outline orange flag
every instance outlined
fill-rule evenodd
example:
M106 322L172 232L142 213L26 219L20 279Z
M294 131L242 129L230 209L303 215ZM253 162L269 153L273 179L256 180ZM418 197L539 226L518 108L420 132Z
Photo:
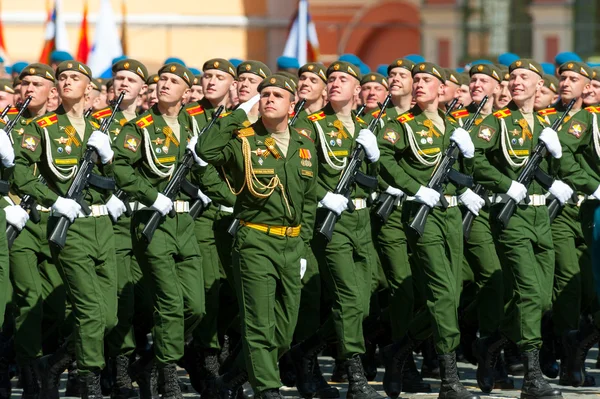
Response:
M88 1L86 0L84 3L84 8L82 20L80 28L79 37L79 42L76 57L77 60L83 63L87 63L88 57L90 51L90 47L88 37L88 25L87 21L88 9Z

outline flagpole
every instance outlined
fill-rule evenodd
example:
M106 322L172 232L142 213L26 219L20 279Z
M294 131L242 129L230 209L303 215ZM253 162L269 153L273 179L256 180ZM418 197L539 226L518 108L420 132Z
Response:
M298 17L298 61L301 66L307 63L307 46L308 14L308 7L307 0L299 0Z

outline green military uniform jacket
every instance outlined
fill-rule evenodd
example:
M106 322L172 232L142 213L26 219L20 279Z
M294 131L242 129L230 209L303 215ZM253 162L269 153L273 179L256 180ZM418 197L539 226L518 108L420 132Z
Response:
M462 127L465 123L468 120L474 115L477 110L479 104L473 102L466 107L451 112L450 114L458 123ZM475 127L480 125L486 117L480 115L474 122L474 127L471 131L471 133L476 130Z
M14 177L14 186L19 196L30 194L38 203L49 208L59 196L65 196L79 168L81 159L87 147L86 143L93 131L99 129L98 124L86 119L84 137L80 137L71 124L62 106L55 111L35 119L25 126L21 125L15 132L15 146L19 146L19 151L16 155ZM104 204L113 193L91 186L84 190L83 200L89 204ZM99 163L94 168L93 173L109 177L113 175L112 164L103 165ZM46 180L46 184L39 183L37 177L40 173Z
M111 124L108 128L107 132L112 144L116 141L117 136L119 135L122 130L124 125L128 122L121 110L117 110L114 118ZM99 124L105 119L110 117L114 109L108 106L107 108L100 110L96 112L91 115L92 120Z

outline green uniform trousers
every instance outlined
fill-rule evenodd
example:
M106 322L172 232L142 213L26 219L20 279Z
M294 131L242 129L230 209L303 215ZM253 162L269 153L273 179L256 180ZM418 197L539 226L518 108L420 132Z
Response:
M233 236L227 231L234 220L233 213L220 210L216 213L214 220L214 230L215 240L217 244L217 251L220 262L220 270L221 278L218 326L219 336L225 335L227 330L231 329L240 334L240 328L239 307L237 302L235 286L232 267L232 254Z
M105 365L104 348L104 337L117 324L117 283L114 239L112 225L109 216L79 218L69 227L65 247L60 251L55 247L51 247L53 258L65 285L68 300L71 305L75 320L75 329L71 338L75 348L78 369L81 376L103 369ZM58 218L50 217L48 224L48 233L50 233Z
M321 294L321 276L320 278L318 263L311 248L307 248L304 257L307 261L306 270L301 280L302 284L299 310L298 321L294 334L294 338L296 342L300 342L310 337L318 330L321 325L321 305L322 301Z
M250 383L257 393L268 389L279 388L281 384L277 360L289 349L297 321L301 289L300 272L300 260L305 252L305 245L300 237L287 237L273 236L248 227L241 227L235 237L232 255L233 261L233 271L242 322L242 348Z
M590 310L594 315L594 323L600 329L600 305L598 302L600 299L600 245L598 245L600 241L600 201L596 200L588 199L582 203L580 213L581 226L583 235L586 242L589 253L591 259L589 268L582 268L582 273L584 273L584 295L592 286L593 298ZM588 278L591 274L593 278Z
M402 217L407 238L412 252L415 257L414 262L423 271L418 275L425 280L421 283L425 293L426 303L429 313L435 346L438 354L447 354L452 352L459 346L460 336L458 324L458 308L462 278L461 272L463 257L462 218L459 207L452 207L445 210L441 208L434 208L427 219L423 236L419 236L409 225L422 204L415 202L404 202ZM422 318L418 318L412 323L423 324L418 322Z
M46 235L47 224L49 213L41 213L41 220L37 225L29 221L14 242L10 252L10 275L13 288L13 296L15 308L15 326L14 343L18 363L22 364L35 359L42 355L42 345L48 337L56 336L65 320L66 308L66 294L62 279L52 259Z
M535 206L519 205L506 228L502 230L496 219L504 204L498 204L491 207L490 216L492 231L497 244L497 250L503 269L504 276L512 290L512 294L505 308L505 318L501 324L501 329L505 336L517 344L521 351L529 351L539 349L541 345L541 320L543 312L550 308L554 275L555 256L547 206Z
M174 217L165 217L154 234L152 241L148 245L141 234L146 221L151 214L150 211L142 210L134 213L132 223L133 248L143 273L150 283L153 301L153 337L155 358L160 365L172 364L178 361L183 355L185 339L189 338L204 314L204 287L200 253L197 240L194 234L194 222L188 213L179 213Z
M0 226L3 226L0 235L0 329L4 322L6 306L10 299L9 293L11 292L10 288L9 261L9 254L6 236L6 215L3 209L0 212Z
M377 263L371 258L373 254L370 217L369 210L365 208L350 213L345 211L337 222L330 243L317 233L311 243L312 248L319 263L319 271L325 288L329 291L327 295L332 299L332 306L331 315L319 330L319 336L330 342L337 339L338 348L337 352L338 360L346 360L357 354L363 354L365 349L362 324L369 311L373 270ZM316 221L322 220L327 210L323 209L317 209Z

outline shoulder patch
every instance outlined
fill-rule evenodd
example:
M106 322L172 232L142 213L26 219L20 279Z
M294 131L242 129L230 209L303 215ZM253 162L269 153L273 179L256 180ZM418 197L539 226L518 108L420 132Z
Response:
M510 110L507 108L500 110L493 113L493 114L495 117L501 119L510 116L511 114Z
M57 122L59 120L58 119L57 115L53 113L47 116L42 117L36 121L39 127L45 128Z
M302 128L293 128L298 134L307 138L311 140L311 141L315 141L310 137L311 131L308 129Z
M101 110L100 110L92 114L92 116L96 119L100 119L105 118L111 115L112 113L112 109L109 107L106 108Z
M136 123L137 126L141 128L144 128L152 124L153 124L153 120L152 115L148 115L139 119Z
M593 113L600 113L600 107L598 106L590 106L585 108L588 112Z
M485 125L481 125L479 128L477 137L489 142L495 133L497 131L493 128Z
M538 111L538 115L543 116L556 114L557 112L558 111L554 108L553 107L544 109Z
M404 123L408 122L414 119L414 115L412 113L408 112L399 116L397 119L399 122Z
M320 112L315 113L308 116L308 119L313 122L324 119L325 118L325 114L324 111L320 111Z
M394 129L388 128L384 131L383 138L383 139L388 141L393 144L394 144L399 140L400 136Z
M231 111L227 112L225 112L220 114L219 118L223 118L231 114Z
M32 151L32 152L36 150L40 142L39 138L33 135L27 134L22 135L22 140L21 147L28 150Z
M8 112L7 114L10 115L14 115L18 114L19 110L19 109L15 107L11 107Z
M250 127L246 127L248 128L245 128L238 130L237 135L237 137L247 137L255 135L254 129Z
M126 135L124 142L124 148L125 148L133 152L137 152L140 142L138 138L132 135Z
M186 108L185 111L191 116L195 116L201 114L205 112L204 108L200 105L197 105L197 106Z
M572 120L568 130L567 133L568 133L574 136L578 139L580 138L583 133L586 129L586 125L576 120Z
M451 115L456 119L467 117L470 115L470 112L465 108L455 111L451 112Z

